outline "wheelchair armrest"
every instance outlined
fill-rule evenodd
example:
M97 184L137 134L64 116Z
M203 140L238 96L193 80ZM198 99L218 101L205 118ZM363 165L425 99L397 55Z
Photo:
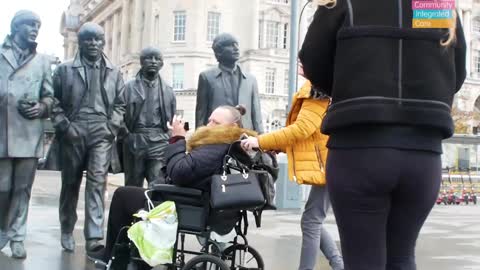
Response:
M150 189L154 191L159 191L163 193L177 194L180 195L193 196L198 197L202 196L203 192L202 190L190 188L181 187L173 185L165 184L156 184Z

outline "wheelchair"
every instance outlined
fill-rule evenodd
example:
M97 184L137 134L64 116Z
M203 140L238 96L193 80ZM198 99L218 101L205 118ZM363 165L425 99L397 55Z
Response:
M155 205L168 201L175 202L178 220L178 227L173 251L172 262L158 269L179 270L265 270L264 260L257 250L250 246L246 237L249 224L247 214L249 210L231 211L214 211L210 206L210 197L208 193L198 189L187 188L166 184L160 184L145 192L146 197ZM127 237L128 226L123 228L119 234L110 260L104 269L111 270L142 270L157 269L149 266L141 259L135 246ZM213 231L217 232L216 225L226 225L227 229L221 232L234 230L235 234L233 241L229 242L227 247L223 244L210 239ZM197 236L205 241L200 241L201 251L189 250L185 247L186 236ZM253 210L256 226L261 227L261 210ZM237 159L244 164L251 162L247 156L243 155ZM251 168L252 164L246 165Z
M210 223L212 218L209 198L208 194L200 190L175 186L166 184L153 186L153 188L145 192L155 205L165 201L171 201L175 202L178 219L178 228L173 251L173 262L157 269L180 270L265 270L264 262L259 252L249 245L246 235L249 225L246 210L231 212L226 215L230 220L220 220L224 222L231 222L236 235L225 249L224 244L211 240L212 227ZM104 269L111 270L143 270L156 269L149 266L141 259L135 246L127 237L128 225L121 230L117 238L116 243L112 253L112 257ZM185 245L187 235L199 237L205 241L200 241L201 251L188 250ZM222 211L219 216L213 216L217 219L223 218ZM187 260L187 255L193 255L193 257Z

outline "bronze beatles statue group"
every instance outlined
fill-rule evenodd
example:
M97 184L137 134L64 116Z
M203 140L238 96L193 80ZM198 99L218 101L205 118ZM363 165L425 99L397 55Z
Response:
M158 48L148 47L142 50L140 56L141 69L134 79L124 84L120 70L110 62L103 52L105 42L104 31L98 24L88 22L81 26L78 32L78 51L74 59L58 65L52 77L49 60L45 56L36 52L36 40L41 24L39 16L32 11L23 10L16 13L11 22L11 32L0 47L0 250L10 243L13 258L22 259L26 257L24 244L29 203L33 183L39 158L43 157L43 119L50 118L56 131L55 141L48 156L49 169L61 170L61 185L59 208L59 216L61 227L61 245L66 251L73 252L75 248L73 233L77 217L76 211L79 193L84 171L86 171L84 233L87 251L94 251L102 247L100 242L104 237L104 197L109 167L116 165L116 143L121 142L126 185L143 186L145 177L149 185L165 182L163 152L169 138L168 122L172 120L176 110L176 101L173 89L160 77L159 72L163 66L163 56ZM239 57L238 41L229 34L220 34L214 41L212 46L219 65L200 74L199 78L196 111L196 127L205 125L211 112L217 107L223 105L244 105L248 111L243 120L244 125L261 133L263 129L257 84L255 78L241 69L237 64Z

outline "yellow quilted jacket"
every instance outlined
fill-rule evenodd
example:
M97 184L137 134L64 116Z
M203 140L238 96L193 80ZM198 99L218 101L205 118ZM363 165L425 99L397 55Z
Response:
M258 136L259 144L260 148L264 150L279 150L287 153L288 160L289 178L299 184L326 185L325 174L325 164L328 151L326 147L328 136L321 133L320 128L323 117L329 105L329 99L314 99L310 98L311 83L307 82L302 87L294 96L292 103L292 107L287 118L286 127L277 131Z

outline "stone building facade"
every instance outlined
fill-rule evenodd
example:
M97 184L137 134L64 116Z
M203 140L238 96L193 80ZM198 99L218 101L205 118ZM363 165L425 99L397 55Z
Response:
M173 1L155 0L70 0L70 5L62 17L60 30L64 38L64 59L73 58L77 48L76 32L81 24L87 21L93 21L103 26L106 32L105 53L116 65L120 66L126 79L133 79L139 68L138 56L140 49L151 44L161 48L165 57L165 66L161 72L163 77L174 87L178 98L178 111L193 124L198 76L200 72L217 64L211 49L212 40L215 35L222 32L232 32L240 41L241 56L240 63L242 67L256 76L261 96L262 112L267 130L284 123L288 92L288 59L290 32L290 0L284 0L177 0ZM457 111L480 114L480 0L457 0L458 14L463 24L468 45L467 64L468 77L464 86L455 99L454 106ZM313 7L307 6L301 20L300 37L301 42L315 11ZM468 122L468 132L472 132L474 126L479 126L480 122L472 118ZM299 0L301 8L307 0Z
M463 25L467 46L467 59L466 64L467 74L467 78L462 88L457 95L454 101L454 110L459 112L474 113L480 113L480 31L480 0L459 0L457 3L457 7L458 15ZM467 123L468 127L467 132L470 133L473 131L473 127L480 125L479 120L475 120L473 116Z
M139 50L149 45L158 46L164 54L165 65L161 72L162 76L174 87L177 97L178 110L193 126L198 76L202 71L217 64L211 48L213 38L219 33L230 32L239 39L241 53L240 66L257 77L261 99L263 119L268 130L284 123L288 92L288 59L290 32L290 0L177 0L173 1L157 0L71 0L68 10L63 14L60 31L64 37L64 59L73 58L77 48L76 32L81 24L88 21L96 22L104 27L106 34L105 52L112 62L121 67L126 80L133 78L139 69Z

